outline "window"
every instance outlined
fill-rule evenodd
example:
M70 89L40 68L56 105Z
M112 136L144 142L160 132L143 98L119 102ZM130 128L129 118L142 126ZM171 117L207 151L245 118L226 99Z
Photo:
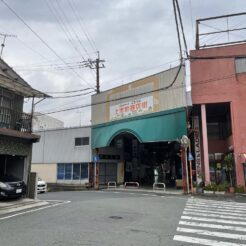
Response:
M78 138L75 138L75 146L78 146L89 145L89 137L82 137Z
M58 163L57 168L57 180L78 180L87 179L88 177L88 164L86 163Z
M65 164L58 164L57 169L57 179L64 179L65 173Z
M246 57L242 57L238 58L235 58L235 65L236 73L246 73Z
M65 164L65 180L71 180L72 176L72 164Z

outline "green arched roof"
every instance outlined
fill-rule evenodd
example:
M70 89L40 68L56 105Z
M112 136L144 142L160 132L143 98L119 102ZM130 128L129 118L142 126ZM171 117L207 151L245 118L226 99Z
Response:
M97 125L92 126L92 142L92 149L109 146L114 137L122 133L130 133L134 135L140 142L144 143L151 142L170 141L174 141L181 137L187 134L186 122L186 112L184 108L177 108L179 109L174 109L151 114L142 115L137 117L124 119L124 120L115 121L103 124Z

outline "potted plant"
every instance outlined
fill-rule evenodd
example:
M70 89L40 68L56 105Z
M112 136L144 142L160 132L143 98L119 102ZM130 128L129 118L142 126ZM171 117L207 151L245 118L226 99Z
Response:
M225 181L225 183L217 185L216 188L216 189L215 193L218 194L225 194L226 189L227 191L228 185Z
M238 185L237 187L236 185L235 191L236 193L240 193L240 194L244 193L244 186L240 185Z
M223 161L225 169L228 173L229 177L229 183L230 181L229 185L228 190L230 193L234 193L235 191L235 187L234 189L232 175L234 163L234 158L233 153L229 153L224 156L224 161Z
M210 184L205 186L204 189L204 193L207 194L214 194L216 189L216 185L214 183L210 183Z

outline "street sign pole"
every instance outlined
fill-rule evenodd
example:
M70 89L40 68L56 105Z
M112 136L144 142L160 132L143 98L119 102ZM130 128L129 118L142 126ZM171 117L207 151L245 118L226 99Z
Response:
M180 141L181 142L181 146L182 146L184 150L183 165L183 185L184 193L186 193L186 191L189 195L189 176L188 171L187 154L187 149L189 146L189 142L190 142L188 137L184 135L183 135Z

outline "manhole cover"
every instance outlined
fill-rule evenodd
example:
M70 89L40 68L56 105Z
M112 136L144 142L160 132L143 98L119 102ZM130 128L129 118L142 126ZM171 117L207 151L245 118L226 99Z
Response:
M119 216L111 216L108 218L113 219L123 219L123 217Z

